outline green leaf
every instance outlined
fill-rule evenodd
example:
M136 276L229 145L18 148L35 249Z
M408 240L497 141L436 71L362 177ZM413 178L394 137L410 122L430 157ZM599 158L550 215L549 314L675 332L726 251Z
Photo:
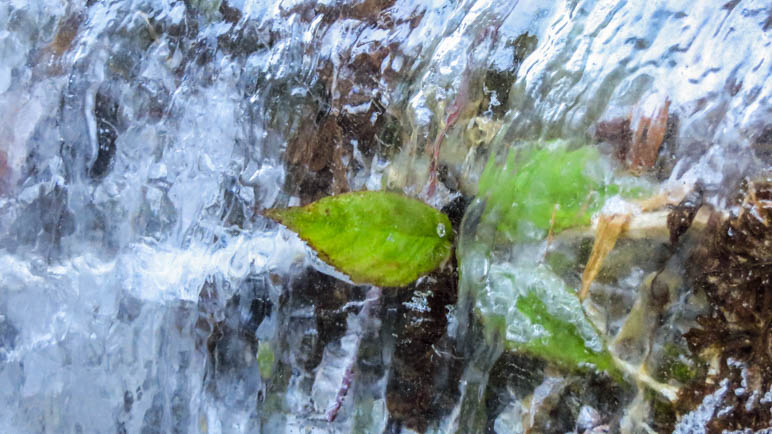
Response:
M588 225L593 214L601 208L608 197L619 194L625 197L634 197L645 193L649 187L645 180L628 176L615 176L614 164L594 147L586 145L577 147L566 141L526 144L510 151L503 165L498 164L492 156L485 168L478 185L478 196L486 199L486 208L483 218L492 224L511 241L543 239L552 223L554 232L576 226Z
M608 372L613 375L617 375L612 358L606 350L594 351L588 348L576 326L549 313L545 304L535 293L531 292L527 295L519 298L516 304L518 310L529 319L532 323L541 325L547 333L543 336L532 340L520 345L520 348L549 360L571 367L582 367L591 363L596 369Z
M451 251L453 232L447 216L418 200L391 192L362 191L327 197L303 207L267 210L264 214L293 230L315 250L323 260L349 276L353 282L360 284L373 284L379 286L405 286L421 276L432 271L449 258Z
M506 349L524 351L571 369L583 369L592 368L607 372L616 378L621 377L602 337L587 318L577 297L561 278L553 273L549 267L532 258L520 258L520 264L502 263L491 265L488 278L488 284L476 291L476 308L486 326L504 338Z

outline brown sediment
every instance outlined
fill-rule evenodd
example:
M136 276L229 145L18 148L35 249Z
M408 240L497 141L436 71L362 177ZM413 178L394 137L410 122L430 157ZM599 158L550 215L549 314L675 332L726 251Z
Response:
M761 429L770 427L772 402L762 397L772 388L772 229L772 181L766 178L746 183L741 189L736 211L731 218L725 219L716 214L711 218L705 241L692 255L687 272L695 291L703 291L710 304L708 312L697 318L699 326L692 329L685 336L691 351L713 360L716 371L703 382L683 389L678 407L683 412L696 408L708 394L712 393L724 379L728 380L730 393L726 394L721 405L722 411L714 414L708 426L710 432L740 429Z
M50 53L58 58L71 48L79 29L85 18L84 14L76 13L64 18L59 22L54 39L52 41L46 48Z

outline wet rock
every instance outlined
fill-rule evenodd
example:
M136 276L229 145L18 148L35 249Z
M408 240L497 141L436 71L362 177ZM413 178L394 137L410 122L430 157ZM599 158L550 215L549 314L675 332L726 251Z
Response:
M225 21L231 23L237 23L242 17L241 10L237 8L231 7L228 1L222 1L219 7L219 11Z
M689 229L695 217L698 210L702 205L703 201L702 196L702 190L699 186L687 194L680 203L672 208L667 218L667 223L670 234L670 241L671 245L676 245L681 236Z
M121 299L120 299L118 308L117 319L125 323L132 323L141 313L142 307L142 302L139 298L127 293L122 295Z
M239 228L244 228L248 220L247 217L253 217L249 206L239 194L242 187L234 176L224 183L222 195L222 205L219 217L225 226L231 226Z
M351 175L369 167L373 155L387 152L395 143L383 147L384 139L398 142L399 133L395 133L394 129L397 124L376 100L368 96L364 100L355 102L360 107L365 107L362 112L344 110L337 112L326 112L321 110L316 123L309 120L301 122L299 128L287 146L287 158L290 168L290 183L298 186L291 192L300 196L302 204L310 203L322 197L349 191L353 188L349 180ZM355 189L360 189L362 185L354 185Z
M630 392L607 376L592 375L588 377L578 378L569 378L564 380L567 384L561 391L553 406L544 408L549 411L533 417L535 423L532 427L533 432L568 432L576 428L584 428L584 432L612 432L619 429L618 425L613 427L613 422L619 420L625 404L632 400ZM588 418L588 405L592 408L591 414Z
M609 424L617 421L624 410L624 406L632 400L631 390L605 375L594 374L582 376L569 375L561 376L543 360L520 353L512 352L504 352L496 362L491 370L486 396L486 406L488 413L488 432L494 432L494 427L501 412L514 403L521 405L523 429L527 432L559 433L570 432L615 432L619 427L610 428Z
M361 301L364 297L363 287L354 286L335 278L311 269L307 269L286 283L288 290L280 297L279 315L289 316L292 327L281 331L279 341L289 343L287 350L291 352L297 364L308 372L312 372L321 362L325 346L329 343L340 339L346 333L348 311L342 308L346 303ZM313 313L309 318L307 314L309 307Z
M296 14L310 21L317 16L324 15L324 20L328 23L333 22L337 20L350 19L371 23L376 23L382 20L381 15L387 12L388 8L395 4L395 0L362 0L348 3L318 4L313 2L300 4L287 9L286 14L287 16Z
M455 304L457 296L457 275L454 267L432 273L399 292L395 329L396 341L386 393L387 404L392 425L401 425L423 433L431 424L450 411L458 397L458 382L462 369L462 358L457 355L454 341L447 336L448 318L448 309Z
M772 164L772 125L766 125L755 139L752 146L753 151L757 158L767 165Z
M368 171L374 155L387 156L397 151L404 141L403 121L395 111L400 109L391 99L395 85L412 73L411 66L415 59L401 54L396 44L373 40L364 45L366 49L347 49L333 54L335 59L321 58L314 72L309 90L315 102L315 106L306 106L294 114L297 126L290 130L286 156L290 174L287 184L295 186L287 193L299 196L303 205L325 196L364 188L364 178L353 179L355 174ZM384 11L393 1L368 1L340 6L318 6L308 18L324 14L323 26L329 25L328 19L343 16L372 23L375 28L387 31L395 24ZM395 58L400 58L398 68Z
M88 169L88 176L93 180L98 181L105 177L112 168L116 151L116 140L118 136L119 118L118 120L119 105L107 92L101 90L96 93L95 99L94 116L96 123L97 154L93 163Z
M507 47L510 48L513 57L510 69L501 69L491 68L486 71L484 81L484 87L485 91L480 108L481 111L490 110L493 117L500 117L505 114L508 106L509 92L517 77L517 72L524 59L534 51L538 42L538 38L534 35L527 33L523 33L513 40L507 43Z
M209 398L234 407L243 408L253 406L255 401L265 390L258 373L257 358L258 347L260 343L257 337L257 330L266 318L270 317L273 310L273 306L268 293L269 286L264 275L251 275L245 279L237 290L227 300L223 299L224 294L230 292L223 281L214 277L202 286L196 311L197 318L194 331L198 350L206 354L206 364L203 388ZM181 419L187 420L190 416L186 405L176 405L176 401L172 397L171 409Z
M668 113L667 124L662 144L661 144L658 156L654 165L653 171L658 181L663 181L669 178L676 164L679 160L677 156L677 152L679 144L678 139L678 134L681 123L681 119L677 113L672 112Z
M598 122L595 129L595 136L596 140L606 142L610 144L614 147L614 155L619 161L624 161L626 157L628 149L632 140L632 131L630 127L630 118L613 118L615 119L606 120Z
M543 360L514 352L508 351L501 354L491 369L485 396L485 404L488 414L488 432L492 431L497 417L506 407L510 403L531 393L544 379L543 371L545 364Z
M460 224L467 208L472 201L472 197L462 196L458 196L440 210L447 215L455 232L458 233L460 230Z

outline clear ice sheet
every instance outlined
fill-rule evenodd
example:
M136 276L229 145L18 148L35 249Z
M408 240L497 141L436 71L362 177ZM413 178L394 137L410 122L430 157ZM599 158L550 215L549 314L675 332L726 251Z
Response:
M379 319L360 318L359 313L367 290L336 282L296 237L260 216L260 209L299 203L298 178L287 169L287 142L316 114L320 97L332 101L326 109L352 117L375 110L402 128L402 147L386 143L374 154L353 142L344 177L349 189L401 188L415 194L426 180L428 145L457 95L480 98L487 69L517 74L490 105L507 95L501 130L489 146L455 149L451 130L444 157L468 196L489 153L502 151L517 140L582 135L600 118L629 110L640 101L659 101L666 95L681 121L669 181L705 184L708 201L721 206L742 176L769 168L769 155L753 145L771 117L770 6L765 0L730 2L720 8L706 2L527 1L395 2L150 1L70 2L35 0L0 4L0 395L0 432L379 432L392 426L386 398L394 344L387 297ZM459 400L430 430L520 427L521 406L512 403L493 421L474 419L496 351L481 351L464 370ZM344 364L355 356L359 373L336 423L328 424L322 415L340 384ZM468 285L479 285L499 258L488 250L470 249L466 258ZM257 368L257 347L268 342L277 359L271 378L263 378ZM532 53L523 59L512 53L513 41L524 32L539 39ZM350 61L360 55L375 65L367 80L357 77ZM678 426L688 431L707 420L703 406ZM475 348L474 335L461 320L460 347ZM332 288L336 294L327 306L314 293ZM323 333L317 327L328 314L337 329ZM488 228L476 228L465 239L485 238ZM450 311L448 325L455 339L456 311ZM371 46L389 47L385 56L372 55ZM404 306L421 311L420 300L409 299ZM358 332L364 336L358 353L352 343Z

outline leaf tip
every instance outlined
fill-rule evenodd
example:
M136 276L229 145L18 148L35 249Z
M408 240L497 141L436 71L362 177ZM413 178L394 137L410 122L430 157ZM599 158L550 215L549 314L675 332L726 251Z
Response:
M271 208L263 211L262 214L264 216L279 223L283 223L283 210L278 208Z

